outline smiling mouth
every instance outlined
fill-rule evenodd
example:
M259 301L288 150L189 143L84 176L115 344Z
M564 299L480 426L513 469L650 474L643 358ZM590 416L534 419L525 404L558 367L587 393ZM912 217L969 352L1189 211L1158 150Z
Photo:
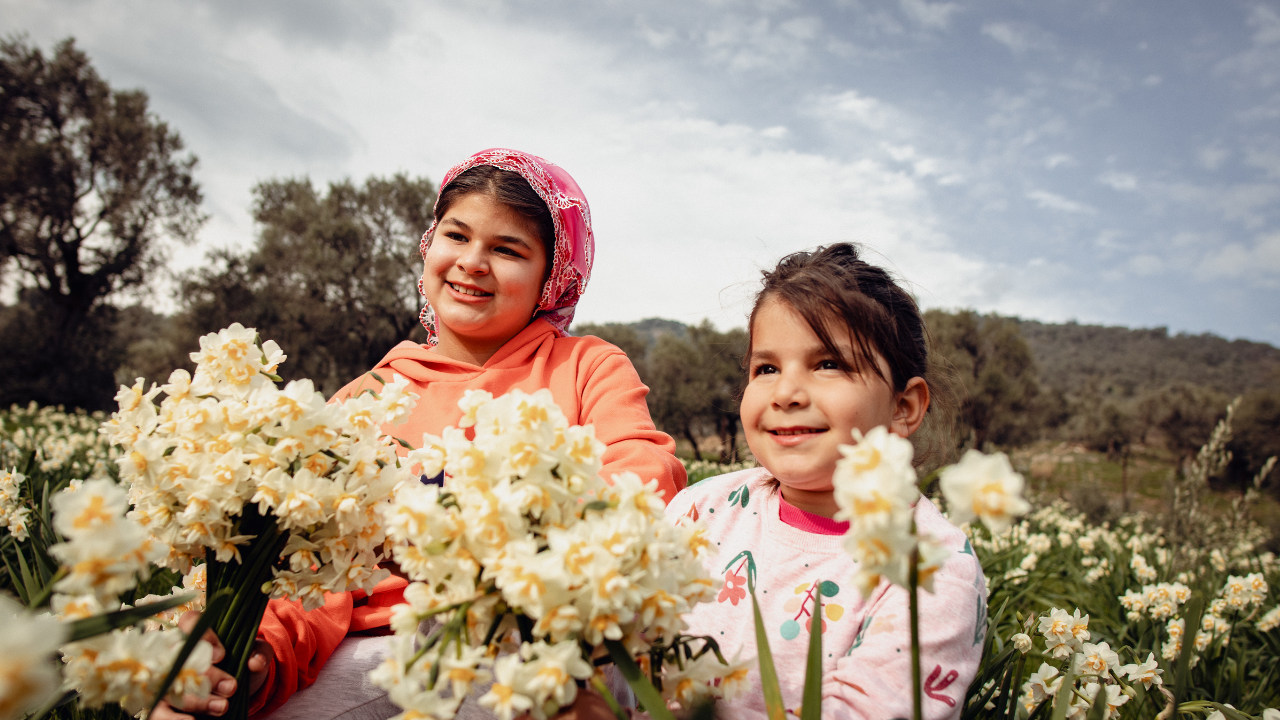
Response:
M494 295L492 293L473 288L464 287L451 282L445 282L449 287L455 291L461 294L478 297L490 297Z
M768 430L769 433L776 436L793 436L824 433L828 430L824 428L777 428L779 429Z

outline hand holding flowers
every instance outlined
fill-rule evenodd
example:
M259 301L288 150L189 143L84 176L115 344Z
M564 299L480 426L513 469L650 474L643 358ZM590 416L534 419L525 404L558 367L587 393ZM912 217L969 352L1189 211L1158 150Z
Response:
M389 573L377 565L385 557L387 540L379 514L396 485L410 478L407 465L398 458L394 441L381 433L382 426L404 420L417 397L405 391L409 381L397 376L378 393L372 391L329 405L307 379L279 387L275 369L286 358L274 342L259 343L253 330L234 325L201 338L194 376L177 369L164 386L145 389L142 381L117 393L120 408L101 431L125 449L118 461L133 509L129 514L165 552L156 563L184 573L202 559L207 572L205 621L229 651L220 666L241 681L230 708L233 717L245 716L250 687L245 681L257 628L270 596L300 600L307 610L323 605L325 593L360 588L368 591Z

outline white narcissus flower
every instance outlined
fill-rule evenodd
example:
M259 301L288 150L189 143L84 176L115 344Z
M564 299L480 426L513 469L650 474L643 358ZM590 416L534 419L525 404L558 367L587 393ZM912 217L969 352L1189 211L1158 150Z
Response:
M912 463L913 449L909 441L891 433L883 426L877 426L864 435L855 428L854 435L855 445L840 445L841 459L837 461L833 481L835 498L840 509L836 517L859 527L862 533L869 534L894 527L910 520L911 508L919 495L916 485L916 475Z
M1002 533L1011 526L1015 518L1028 512L1031 506L1022 496L1024 481L1021 475L1014 471L1007 457L1002 453L987 455L975 450L968 450L957 464L943 469L940 475L940 488L947 502L953 522L964 523L979 517L994 533Z
M1089 700L1090 708L1100 692L1105 692L1103 700L1106 704L1107 709L1104 718L1110 718L1118 715L1119 708L1131 699L1123 692L1121 687L1114 685L1102 685L1092 681L1083 688L1083 693Z
M1130 682L1140 682L1149 690L1154 685L1162 685L1162 670L1160 669L1153 653L1149 653L1148 659L1144 663L1124 665L1119 672L1125 675Z
M0 470L0 525L7 527L8 532L15 540L22 541L28 538L28 519L30 512L30 508L24 506L21 499L21 486L27 477L14 469L9 470Z
M1119 670L1120 666L1118 654L1111 650L1108 643L1103 642L1098 644L1084 643L1081 650L1084 657L1084 669L1086 673L1105 677L1110 670Z
M151 563L158 562L168 555L168 548L153 538L140 524L124 516L129 506L126 492L110 480L96 479L86 482L74 493L59 493L51 499L54 527L68 540L49 547L49 553L58 559L68 573L53 586L57 593L76 596L94 595L103 606L113 603L118 595L134 587L139 579L148 576Z
M1263 615L1257 622L1257 628L1263 632L1268 632L1280 626L1280 606L1276 606Z
M1089 615L1081 616L1078 608L1072 615L1059 608L1052 608L1049 614L1041 617L1037 630L1045 636L1046 646L1053 656L1058 658L1067 657L1080 649L1082 641L1090 638L1087 628Z
M494 665L494 681L488 693L478 698L479 705L488 708L501 720L512 720L515 716L532 709L534 705L532 698L522 692L525 687L520 678L522 667L521 659L515 655L508 655L497 659Z
M134 626L63 646L61 650L65 662L64 677L80 694L82 707L95 708L109 702L119 703L131 715L149 707L163 679L168 673L185 638L185 634L177 629L143 632ZM175 682L169 697L177 700L179 691L199 696L207 694L209 681L205 674L211 665L212 647L201 640L178 674L181 684Z
M524 692L534 700L535 708L541 708L550 701L554 702L553 710L572 703L577 693L576 681L590 678L593 672L592 666L582 658L581 649L571 640L552 645L542 642L522 645L521 655L525 660L521 673L525 679ZM534 711L535 718L540 713Z
M835 518L848 520L850 525L843 544L859 566L853 583L866 598L882 580L903 586L907 585L911 551L917 547L917 539L912 531L913 504L919 498L910 442L879 426L864 434L854 429L855 445L840 447L841 457L833 474L834 496L840 509ZM931 543L920 543L921 554L922 586L931 587L931 579L948 552Z
M430 616L441 622L462 622L453 608L466 605L464 644L479 653L520 651L521 656L500 656L493 666L494 684L481 700L501 718L528 712L538 718L552 715L576 696L577 681L591 676L590 658L605 640L617 640L637 655L687 630L682 618L694 604L713 600L721 581L708 575L702 559L710 549L701 523L667 523L656 482L623 472L606 482L598 476L603 448L590 427L570 426L546 390L531 394L515 391L497 398L474 393L463 400L464 424L473 427L473 439L460 427L445 428L438 437L424 436L424 449L410 452L404 463L424 475L443 472L442 485L403 482L379 514L397 562L412 582L392 617L397 643L413 646L427 641L419 632L420 622ZM440 703L441 692L452 696L479 671L465 656L458 661L454 635L446 648L427 651L411 668L403 658L383 665L370 677L405 711L442 719L454 711ZM715 661L700 680L687 679L691 692L717 694L713 681L742 669ZM523 647L510 641L516 613L532 621L532 642ZM301 583L283 571L276 582ZM418 668L425 663L440 671L434 676Z
M1059 671L1046 663L1042 663L1038 670L1031 675L1028 682L1028 687L1031 693L1033 700L1037 703L1041 702L1047 698L1055 696L1061 686L1063 678L1059 676Z
M17 720L36 708L57 690L60 680L58 669L51 658L66 634L61 622L47 616L32 616L21 604L0 592L0 624L5 628L0 634L0 720Z

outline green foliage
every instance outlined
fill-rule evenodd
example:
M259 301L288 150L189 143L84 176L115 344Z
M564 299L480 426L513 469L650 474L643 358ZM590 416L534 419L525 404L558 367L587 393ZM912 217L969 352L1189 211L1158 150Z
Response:
M113 393L112 373L123 353L111 337L119 314L107 303L127 292L145 290L146 283L165 258L166 239L190 242L203 219L198 210L201 196L192 174L196 158L178 155L184 149L180 137L149 111L145 92L112 90L70 39L59 43L51 58L19 38L0 42L0 284L21 287L18 304L0 313L0 341L9 351L0 356L0 404L28 400L98 409L108 407Z
M1241 340L1229 340L1209 334L1196 335L1180 334L1170 336L1166 328L1136 329L1082 325L1075 323L1053 324L1027 320L1015 320L1039 365L1043 384L1069 393L1077 393L1092 383L1113 394L1129 397L1181 383L1209 388L1228 396L1240 395L1250 390L1275 386L1280 370L1280 350L1268 344Z
M261 228L256 246L243 254L223 249L212 254L208 266L186 275L182 284L179 322L189 335L179 347L192 347L196 336L239 322L278 342L291 360L280 369L285 379L311 378L327 396L377 363L394 345L421 332L416 318L420 300L416 288L422 265L418 250L419 238L429 225L436 190L430 181L401 174L388 178L371 177L360 187L347 180L331 184L322 196L308 179L270 180L255 187L253 216Z
M1041 392L1033 356L1014 321L993 315L981 316L971 311L949 313L935 310L924 313L932 342L932 351L949 365L959 386L957 435L960 442L969 447L983 448L989 443L1001 446L1020 444L1036 438L1046 422L1040 401Z
M674 436L688 440L696 461L703 461L700 439L717 435L721 448L719 463L738 462L740 420L738 405L744 374L742 366L748 339L745 330L718 331L708 320L697 326L687 326L671 321L652 318L632 324L579 325L574 328L575 334L597 336L620 347L628 354L645 384L649 386L648 405L656 426Z

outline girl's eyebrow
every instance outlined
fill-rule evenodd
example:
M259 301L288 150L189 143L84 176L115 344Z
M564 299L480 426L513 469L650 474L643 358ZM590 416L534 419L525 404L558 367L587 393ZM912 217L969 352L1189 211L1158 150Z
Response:
M502 242L520 245L531 251L534 249L527 240L514 236L500 235L495 238ZM448 223L454 224L465 231L469 231L472 229L465 222L452 216L449 216L440 221L440 225Z
M512 236L500 235L496 238L500 241L511 244L517 244L524 247L532 252L532 246L523 238Z
M777 356L775 352L768 350L753 350L750 356L750 360L753 361L760 359L767 360L774 360Z

